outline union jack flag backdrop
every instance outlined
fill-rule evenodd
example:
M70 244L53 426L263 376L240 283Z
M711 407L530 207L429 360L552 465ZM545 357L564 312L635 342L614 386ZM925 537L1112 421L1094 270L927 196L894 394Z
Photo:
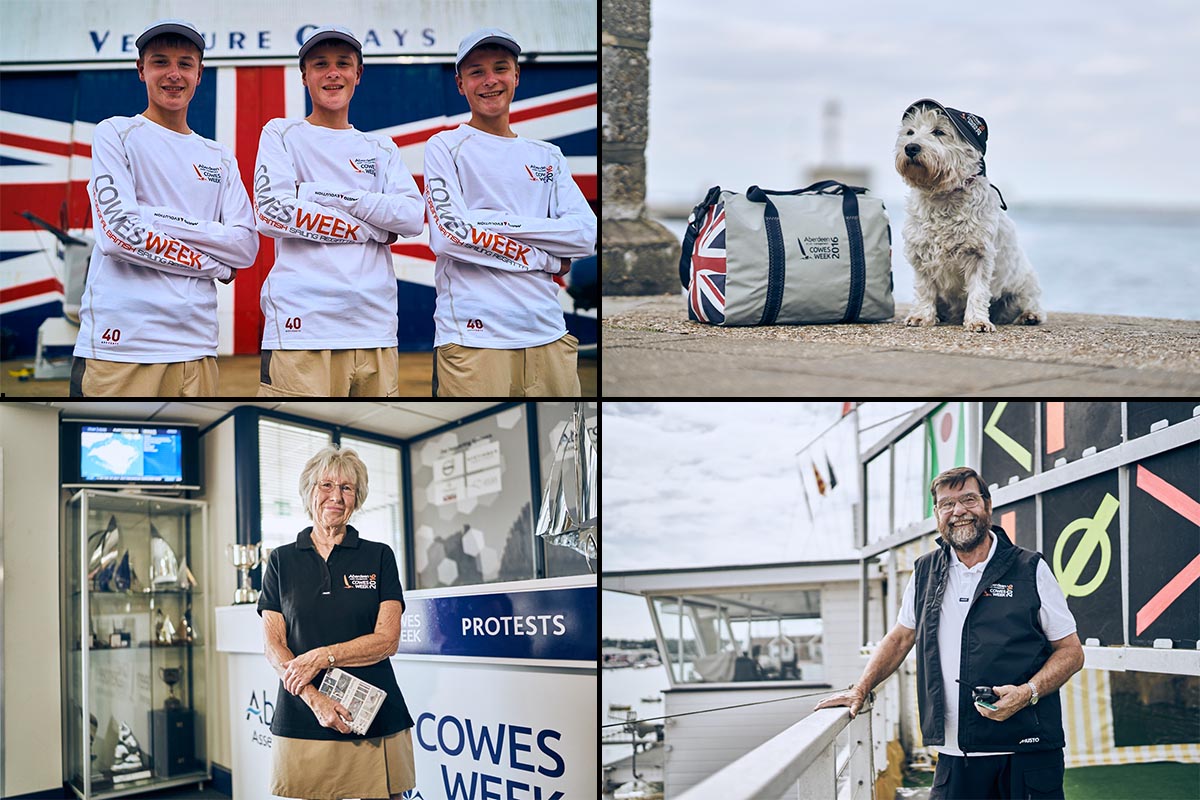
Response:
M91 142L94 126L107 117L136 115L146 108L146 91L132 64L118 69L4 73L0 104L0 326L3 330L5 358L32 356L40 322L62 314L63 290L53 237L19 215L27 211L77 233L91 228L86 186L91 174ZM351 106L350 122L358 129L392 136L422 191L424 144L434 133L455 127L470 118L465 99L457 93L452 63L397 65L368 63ZM188 124L198 133L233 148L249 195L262 125L271 118L304 116L312 110L296 66L207 66L189 110ZM518 134L555 143L564 151L576 181L597 212L596 64L592 61L523 64L510 122ZM391 246L399 288L399 349L430 350L433 342L434 258L424 235ZM262 236L257 264L228 286L218 285L218 309L221 325L221 354L257 354L261 340L260 288L274 260L274 241ZM596 342L596 312L577 312L564 290L560 294L569 330L585 343Z
M689 289L689 319L714 324L724 323L726 267L726 234L724 202L720 201L708 209L703 223L695 240L691 257L691 279Z

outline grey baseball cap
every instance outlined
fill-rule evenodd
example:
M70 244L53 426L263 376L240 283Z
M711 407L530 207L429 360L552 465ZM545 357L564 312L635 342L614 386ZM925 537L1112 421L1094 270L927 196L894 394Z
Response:
M184 20L171 18L172 19L163 19L150 24L135 41L136 48L140 51L149 40L161 34L177 34L187 39L196 45L202 53L205 49L205 43L203 37L194 24Z
M483 28L469 34L461 40L458 50L455 64L457 75L459 65L473 49L480 46L491 44L503 47L511 51L515 57L519 56L521 48L512 35L498 28Z
M356 49L361 57L362 45L350 30L344 27L333 25L319 27L313 30L306 39L299 51L299 58L301 63L310 49L321 42L333 39L348 43Z

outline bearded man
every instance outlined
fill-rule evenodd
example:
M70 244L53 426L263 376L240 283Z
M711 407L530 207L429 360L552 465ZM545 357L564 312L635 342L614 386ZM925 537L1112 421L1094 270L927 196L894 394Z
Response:
M940 539L937 550L917 558L896 625L880 643L855 687L818 703L817 708L849 705L851 717L857 714L871 689L893 673L916 643L918 704L923 742L940 753L930 798L1063 798L1064 739L1059 688L1084 665L1084 653L1062 591L1041 554L1016 546L1002 528L992 525L992 506L988 486L975 470L959 466L936 476L930 487Z

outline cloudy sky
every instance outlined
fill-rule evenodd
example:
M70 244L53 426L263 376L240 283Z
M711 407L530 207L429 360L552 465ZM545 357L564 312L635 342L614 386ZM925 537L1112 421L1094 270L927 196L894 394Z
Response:
M1200 4L1190 0L1010 0L1006 3L945 3L844 0L823 3L765 0L731 4L725 0L652 0L650 134L647 151L649 202L696 202L713 183L740 190L754 183L783 189L805 185L804 169L822 158L821 110L829 99L841 103L841 161L870 167L872 191L892 202L907 194L892 166L893 145L902 112L912 101L926 97L984 116L989 125L988 172L1011 203L1134 204L1200 207L1194 188L1200 184L1200 90Z
M608 402L603 405L602 513L604 521L603 571L757 564L807 559L858 557L851 544L851 502L856 458L851 417L839 424L842 402L683 403ZM602 635L652 635L643 600L605 592ZM870 403L862 409L864 427L902 414L920 403ZM840 487L818 496L811 477L812 463L821 464L826 482L831 465ZM863 440L890 428L883 423L870 428ZM800 482L807 480L807 502ZM812 440L829 429L816 446Z

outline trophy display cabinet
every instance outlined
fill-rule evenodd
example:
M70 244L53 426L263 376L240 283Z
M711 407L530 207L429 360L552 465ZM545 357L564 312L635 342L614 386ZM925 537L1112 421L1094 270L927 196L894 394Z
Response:
M208 780L212 767L206 751L206 710L209 613L204 592L207 507L203 501L86 489L69 498L66 509L62 549L64 691L63 695L65 780L84 800L122 796Z

